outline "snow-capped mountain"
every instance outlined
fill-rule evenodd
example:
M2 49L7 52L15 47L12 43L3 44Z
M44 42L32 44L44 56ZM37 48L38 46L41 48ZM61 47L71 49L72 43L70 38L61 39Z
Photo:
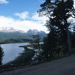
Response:
M31 29L26 32L25 32L22 30L15 29L15 28L3 27L4 28L0 28L0 32L7 32L7 33L11 32L9 33L14 32L24 33L31 36L34 35L38 35L42 38L47 36L47 35L44 31L40 31L36 30L37 29L31 30Z
M38 34L39 31L37 30L30 30L32 29L28 30L27 34L28 33L30 35L34 35Z
M33 30L29 29L31 30L28 30L27 34L32 35L39 35L42 39L42 37L46 37L48 35L43 31Z

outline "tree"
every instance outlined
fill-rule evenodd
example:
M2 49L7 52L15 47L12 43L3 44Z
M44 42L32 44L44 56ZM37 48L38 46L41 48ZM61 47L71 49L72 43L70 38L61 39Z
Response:
M39 61L37 62L41 62L41 52L42 54L41 47L41 39L39 35L37 34L33 35L32 34L33 42L32 40L31 44L33 47L35 51L36 58L33 60ZM37 50L39 51L36 51Z
M0 45L0 65L2 65L2 58L4 53L2 47Z
M68 18L69 18L73 15L74 15L73 10L74 10L73 5L73 0L55 0L54 2L51 0L47 0L41 5L42 9L38 12L40 12L40 14L44 14L44 15L48 16L49 19L46 24L50 32L52 26L56 27L59 31L60 29L60 33L62 33L58 36L62 36L60 38L62 42L63 43L67 45L68 50L73 50L71 48L71 44L69 32L68 28L70 24L69 22L68 24L68 20L67 22ZM73 14L71 14L72 12Z
M59 43L58 38L60 37L57 36L57 32L58 32L55 27L51 27L51 30L47 37L47 38L44 39L43 49L43 53L44 59L45 57L48 62L50 56L50 58L53 58L53 55L56 51L57 53L56 48Z
M19 56L13 61L9 63L11 64L20 66L23 65L31 64L32 62L32 57L33 57L35 53L32 49L28 49L27 47L24 47L25 51L24 49L23 53L20 53L20 56Z
M72 43L72 47L75 48L75 28L73 28L73 32L71 32L71 37Z
M32 40L31 44L31 46L32 44L35 49L39 49L40 52L40 40L41 40L40 36L36 34L37 35L32 35L33 41Z

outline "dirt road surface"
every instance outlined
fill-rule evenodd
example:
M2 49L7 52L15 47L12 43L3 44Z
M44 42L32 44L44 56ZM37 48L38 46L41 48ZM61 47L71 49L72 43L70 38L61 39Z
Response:
M24 68L20 69L7 72L1 73L0 75L75 75L75 55L71 55L71 56L60 59L49 62L37 65L26 68Z

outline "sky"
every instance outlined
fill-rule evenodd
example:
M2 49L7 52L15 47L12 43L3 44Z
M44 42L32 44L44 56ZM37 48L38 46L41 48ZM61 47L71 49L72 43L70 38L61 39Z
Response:
M47 28L44 26L46 22L47 18L45 16L41 17L39 15L37 12L37 10L41 9L40 8L40 4L44 2L44 0L0 0L0 11L1 9L0 14L0 29L1 29L5 28L3 29L8 28L12 28L25 31L26 32L30 29L36 29L40 31L42 30L46 32L47 32Z
M22 30L26 32L30 29L36 29L40 31L42 30L43 31L48 32L48 31L45 25L47 18L48 17L42 16L40 17L38 13L37 14L37 10L39 10L41 8L40 5L41 4L46 0L0 0L0 30L4 28L4 29L7 28L13 28L18 30ZM74 18L70 18L70 21L74 23L75 23L75 19ZM75 7L75 4L74 5Z

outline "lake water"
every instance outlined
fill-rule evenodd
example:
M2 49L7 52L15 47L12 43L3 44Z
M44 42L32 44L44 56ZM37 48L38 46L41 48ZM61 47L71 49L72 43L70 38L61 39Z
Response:
M2 44L1 47L3 48L4 54L2 63L5 64L13 60L17 57L20 56L18 55L24 51L24 48L18 46L28 45L30 43L15 43L13 44Z

